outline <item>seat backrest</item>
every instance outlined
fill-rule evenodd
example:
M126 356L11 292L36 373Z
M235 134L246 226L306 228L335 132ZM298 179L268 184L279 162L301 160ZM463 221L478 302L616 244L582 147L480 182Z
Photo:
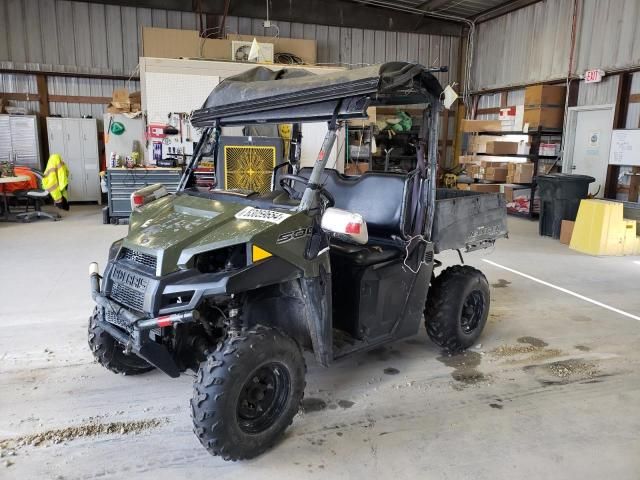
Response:
M370 236L387 239L392 235L405 237L405 217L408 206L409 190L407 186L407 176L398 174L381 172L367 172L360 176L345 176L333 169L325 169L321 181L322 185L335 197L335 207L349 211L361 214L366 222L368 230ZM298 172L301 177L309 178L312 168L303 168ZM296 189L300 190L304 188L301 184L296 184Z

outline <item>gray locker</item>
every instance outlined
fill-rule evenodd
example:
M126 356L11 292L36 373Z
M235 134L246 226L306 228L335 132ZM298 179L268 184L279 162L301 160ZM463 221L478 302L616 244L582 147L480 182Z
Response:
M57 153L61 155L69 170L69 186L68 191L69 201L100 201L99 174L99 162L97 128L96 119L63 118L53 117L47 117L47 124L50 154Z

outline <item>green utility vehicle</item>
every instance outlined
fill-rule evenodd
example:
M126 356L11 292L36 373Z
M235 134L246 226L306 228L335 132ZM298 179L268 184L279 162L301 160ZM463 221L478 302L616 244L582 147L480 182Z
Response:
M460 264L435 274L434 269L441 265L434 255L448 249L468 251L487 247L506 234L506 207L502 196L436 188L438 126L442 89L431 70L416 64L396 62L318 76L301 69L272 70L261 66L221 82L190 121L202 134L176 194L169 196L161 185L148 186L132 195L133 211L127 236L112 245L103 277L95 263L90 266L91 290L96 307L89 323L89 345L98 362L115 373L138 374L157 368L173 378L188 370L196 371L191 408L195 433L206 450L229 460L253 458L273 445L298 413L305 387L305 350L312 352L317 362L326 367L340 358L417 334L424 316L429 337L438 345L453 352L467 348L476 341L486 323L490 303L488 282L480 271ZM220 160L219 141L222 126L327 121L328 129L313 169L299 167L300 135L294 136L287 165L273 171L274 189L265 195L250 191L198 190L193 175L202 157ZM339 128L346 119L365 118L368 106L425 104L417 150L417 168L408 174L369 172L349 178L326 166Z

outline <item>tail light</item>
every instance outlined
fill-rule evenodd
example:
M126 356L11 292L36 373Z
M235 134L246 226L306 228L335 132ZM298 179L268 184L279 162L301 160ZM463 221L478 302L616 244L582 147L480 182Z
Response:
M130 198L132 210L141 207L169 194L165 186L161 184L154 184L138 190L132 193Z

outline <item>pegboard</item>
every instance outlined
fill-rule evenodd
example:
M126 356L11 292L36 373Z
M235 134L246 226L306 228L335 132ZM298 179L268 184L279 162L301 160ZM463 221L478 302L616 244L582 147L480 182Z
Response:
M169 112L183 112L188 113L192 110L200 108L213 89L220 81L220 76L215 76L157 72L146 72L144 79L147 119L148 123L159 123L166 122Z

